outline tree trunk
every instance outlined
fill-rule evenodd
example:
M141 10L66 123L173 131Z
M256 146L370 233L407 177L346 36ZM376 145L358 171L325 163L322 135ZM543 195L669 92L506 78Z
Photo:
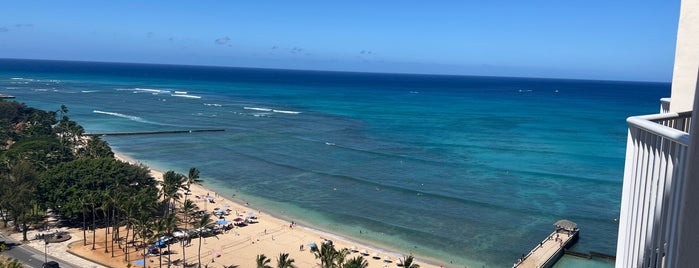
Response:
M84 246L88 245L87 244L86 231L87 226L86 223L86 216L85 207L83 203L82 207L83 217L83 236Z
M27 236L27 232L28 230L26 222L23 222L22 225L23 241L28 241Z
M103 252L107 253L109 252L108 247L108 239L109 229L110 225L109 224L108 209L105 208L103 211L104 218L106 223L105 230L105 251Z
M8 226L8 219L6 214L6 210L0 210L0 215L2 215L3 227L3 228L7 228Z
M126 229L127 232L124 240L125 242L125 261L127 262L131 261L129 259L129 255L128 244L129 246L128 240L130 229L128 224L127 222Z
M198 257L198 261L199 267L203 267L201 265L201 242L202 238L201 237L201 233L199 236L199 240Z
M183 259L182 257L184 267L186 267L186 258L185 249L187 245L188 245L191 240L188 235L186 237L182 237L186 239L182 245L182 251ZM187 234L186 230L185 233L186 234Z
M171 264L170 263L171 261L170 254L171 256L170 251L170 243L167 244L168 258L168 262L167 267L170 268Z
M146 261L147 253L146 255L147 251L146 252L147 248L147 247L145 243L145 239L144 237L143 246L143 258L144 266L146 265Z
M113 230L112 235L111 252L111 256L113 259L114 255L114 243L118 241L119 227L116 221L115 210L115 208L113 208L112 213L112 222L113 226L116 226L116 230Z
M96 218L95 205L96 204L92 203L92 225L93 233L92 246L92 250L94 250L96 249L95 245L96 241Z

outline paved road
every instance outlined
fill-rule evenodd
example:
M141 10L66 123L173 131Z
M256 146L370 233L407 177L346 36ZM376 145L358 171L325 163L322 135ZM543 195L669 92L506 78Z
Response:
M20 262L29 267L36 268L41 268L44 262L44 253L29 246L21 244L20 242L15 240L4 234L0 233L0 241L4 241L7 245L7 249L1 253L3 254L1 255L11 258L19 260ZM59 263L60 267L73 268L80 268L80 267L71 265L64 261L60 259L55 258L51 256L48 256L48 261L55 261Z

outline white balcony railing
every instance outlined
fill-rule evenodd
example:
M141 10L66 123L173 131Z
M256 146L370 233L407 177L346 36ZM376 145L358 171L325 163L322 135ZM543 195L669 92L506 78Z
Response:
M617 248L616 267L665 267L676 258L677 237L678 217L682 192L688 147L691 118L691 112L683 112L631 117L627 119L629 126L622 196L618 244Z
M661 98L660 101L661 102L660 113L668 113L670 108L671 99L669 98Z

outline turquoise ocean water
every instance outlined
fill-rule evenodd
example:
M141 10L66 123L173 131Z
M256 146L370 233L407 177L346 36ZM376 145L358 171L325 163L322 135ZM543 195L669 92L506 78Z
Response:
M521 78L342 73L180 66L5 60L0 60L0 92L16 96L17 100L46 110L57 110L62 103L68 107L70 117L84 126L87 133L222 128L226 132L106 137L112 147L157 169L184 172L191 167L199 167L208 187L216 188L218 193L249 202L252 206L317 228L433 259L454 267L507 267L553 230L552 223L565 217L578 223L582 236L574 250L615 253L626 138L625 117L658 112L659 98L669 96L669 83L654 83Z

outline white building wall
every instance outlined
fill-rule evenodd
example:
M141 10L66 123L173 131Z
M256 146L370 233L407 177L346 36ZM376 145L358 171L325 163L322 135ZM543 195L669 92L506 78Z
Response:
M691 111L693 106L694 97L697 85L697 70L699 70L699 1L695 0L682 0L681 5L676 47L674 68L673 73L670 112L676 112Z

